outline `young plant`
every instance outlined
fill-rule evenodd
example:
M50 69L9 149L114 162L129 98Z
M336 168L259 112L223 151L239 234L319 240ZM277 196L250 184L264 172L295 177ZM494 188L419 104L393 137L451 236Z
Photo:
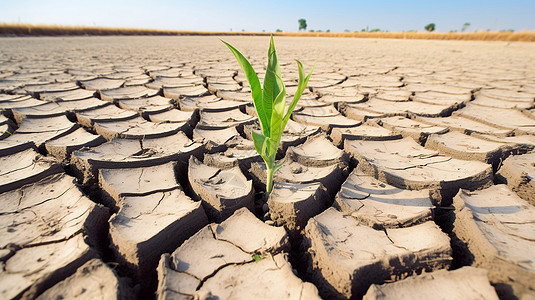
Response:
M253 130L252 135L255 148L266 164L267 171L266 198L271 194L273 187L273 176L275 171L282 166L282 162L275 164L275 158L284 129L304 90L315 67L315 64L310 72L306 77L301 61L296 61L298 66L299 76L298 88L289 106L288 111L284 113L286 105L286 90L282 78L272 35L268 52L268 63L263 85L261 89L259 78L249 62L239 51L229 44L223 41L228 47L234 55L239 63L251 87L253 102L260 121L261 134Z

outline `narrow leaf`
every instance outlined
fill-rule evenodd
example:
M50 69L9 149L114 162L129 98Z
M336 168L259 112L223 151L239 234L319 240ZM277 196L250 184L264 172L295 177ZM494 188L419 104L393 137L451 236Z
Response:
M282 160L282 161L276 164L275 163L274 169L274 173L284 164L284 160Z
M287 123L290 118L292 113L296 106L298 101L303 93L314 70L317 62L317 60L309 74L305 77L303 66L301 62L297 60L298 67L299 71L299 79L298 88L291 103L285 116L284 117L283 124L283 128L285 127Z
M286 92L284 84L280 76L276 75L276 79L279 85L282 86L282 89L277 96L273 103L273 107L271 121L271 133L270 137L271 141L270 146L270 155L274 158L276 154L284 128L283 123L283 118L286 101Z
M259 155L263 158L267 165L268 163L268 150L269 138L265 137L264 135L260 134L253 130L252 132L252 136L254 144L255 149Z
M278 61L277 55L274 44L273 38L271 35L270 46L268 52L268 63L263 85L263 105L267 119L270 120L272 112L275 99L279 94L282 88L276 76L281 77L281 73L280 68ZM266 136L271 136L265 132Z
M251 65L245 57L236 49L225 41L221 40L231 51L234 55L239 63L248 81L251 88L253 101L256 110L258 115L263 133L267 136L266 133L269 129L269 124L270 118L266 114L263 104L262 97L262 91L258 77Z

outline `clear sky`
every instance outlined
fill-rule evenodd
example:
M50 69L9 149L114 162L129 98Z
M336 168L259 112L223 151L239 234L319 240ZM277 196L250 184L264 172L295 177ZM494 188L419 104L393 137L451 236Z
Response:
M307 1L273 0L256 1L222 0L173 1L169 0L84 0L0 0L0 23L19 23L96 26L188 30L219 31L274 31L278 29L285 31L298 31L298 19L303 18L307 20L308 29L338 32L346 30L359 31L364 28L394 31L423 30L424 26L435 22L437 31L444 32L461 29L462 25L467 22L471 24L466 31L487 30L535 30L535 0L485 1L458 0L448 1L419 0L401 1L359 1L339 0L323 1L311 0Z

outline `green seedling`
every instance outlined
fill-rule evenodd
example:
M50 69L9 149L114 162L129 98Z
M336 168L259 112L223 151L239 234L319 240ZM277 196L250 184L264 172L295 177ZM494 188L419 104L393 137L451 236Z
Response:
M276 163L275 158L284 129L297 103L305 89L311 75L315 67L315 64L310 72L306 77L301 61L297 61L299 76L298 88L290 104L287 112L285 114L286 100L286 89L281 77L281 72L274 44L272 35L268 52L268 63L263 85L261 89L259 78L249 62L239 51L229 44L223 41L233 53L240 65L251 87L253 102L260 121L261 134L253 130L252 135L255 148L266 164L267 172L266 197L267 199L271 193L273 188L273 176L275 171L282 166L282 162Z
M258 254L254 254L253 256L252 254L252 258L253 258L255 262L261 261L263 258L262 256Z

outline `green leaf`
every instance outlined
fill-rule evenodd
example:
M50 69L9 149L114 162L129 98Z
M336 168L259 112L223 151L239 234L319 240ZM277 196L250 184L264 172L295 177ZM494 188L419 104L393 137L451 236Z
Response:
M309 74L305 77L305 73L301 62L297 60L298 67L299 71L299 79L298 88L291 103L285 116L284 117L283 124L283 128L285 127L292 113L295 108L297 103L305 89L307 85L311 75L315 68L317 61L316 62L313 67Z
M280 163L276 164L275 164L274 168L274 172L276 172L284 163L284 158Z
M262 88L261 90L260 82L256 73L246 58L236 49L225 41L221 40L231 51L234 55L239 63L248 81L251 88L253 101L256 110L258 114L260 120L260 124L264 135L268 136L267 132L269 132L269 125L268 123L270 119L266 114L263 103Z
M250 84L255 107L257 111L263 133L252 131L252 136L255 148L266 164L267 181L266 184L266 194L269 196L273 188L273 174L283 165L284 161L274 163L284 129L296 105L307 85L316 64L306 77L301 62L297 61L299 72L299 77L298 88L288 110L285 115L286 97L286 90L282 78L272 35L268 52L268 63L262 90L257 76L250 64L240 52L230 45L223 41L234 54L241 66ZM257 261L262 258L258 255L252 257Z
M260 134L253 130L252 132L252 136L254 144L255 149L267 164L268 164L268 148L270 140L269 138L261 134Z
M252 258L253 258L255 262L257 262L263 259L263 257L258 254L254 254L253 256L252 254Z
M271 36L270 42L270 46L268 52L268 63L263 85L263 92L262 96L263 100L263 105L268 122L272 117L272 112L275 99L280 93L282 87L277 79L277 75L280 79L281 73L276 51L274 45L273 36ZM266 132L264 132L265 135L271 137L270 133L266 134Z
M278 149L281 137L284 130L283 122L283 118L285 107L286 101L286 92L284 84L282 80L279 75L276 75L276 80L278 85L282 86L282 89L277 96L273 103L273 107L271 121L271 130L270 141L271 139L270 148L270 157L274 158Z

